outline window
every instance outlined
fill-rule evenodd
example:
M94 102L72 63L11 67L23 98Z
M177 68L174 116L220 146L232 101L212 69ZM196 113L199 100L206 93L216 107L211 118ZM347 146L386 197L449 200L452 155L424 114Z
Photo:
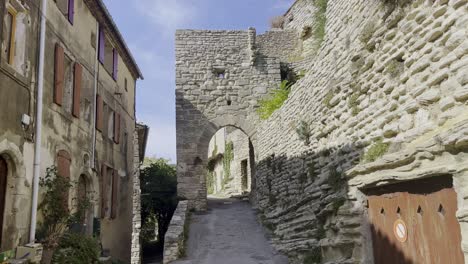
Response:
M117 80L118 66L118 53L107 36L106 36L104 31L101 26L99 32L99 45L98 56L99 60L106 70L111 75L114 80Z
M119 177L117 171L103 164L102 166L102 170L101 201L101 218L106 218L115 219L117 216L118 197L119 189Z
M109 139L113 140L114 138L114 129L115 121L114 123L115 115L115 114L113 110L109 107L108 110L108 121L107 134Z
M68 21L72 24L73 24L74 18L74 0L55 0L57 6L64 16L67 17Z
M103 126L103 102L102 97L98 94L97 93L96 102L96 125L96 129L101 132L102 132Z
M12 8L8 8L7 11L5 22L5 39L4 46L5 44L4 51L5 57L7 60L8 64L13 64L13 62L15 51L15 44L16 22L16 18L17 12Z
M57 43L55 50L54 86L54 103L64 108L67 113L71 114L75 117L79 118L80 114L81 91L83 68L80 63L73 62L69 56L65 54L62 46Z
M215 68L214 70L213 68L213 73L216 77L220 79L224 79L225 77L225 69L219 68Z
M128 91L128 83L127 78L125 78L124 83L124 88L127 93Z

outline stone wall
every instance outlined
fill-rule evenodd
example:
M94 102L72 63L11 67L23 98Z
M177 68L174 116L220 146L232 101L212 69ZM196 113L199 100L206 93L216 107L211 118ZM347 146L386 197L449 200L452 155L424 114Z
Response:
M467 105L468 40L466 28L468 20L467 1L462 0L428 1L415 1L411 5L393 10L381 1L338 0L328 1L326 30L326 37L315 55L309 58L310 66L305 77L294 86L292 93L281 109L257 129L257 171L256 178L258 203L266 225L272 226L275 236L274 243L279 250L299 260L302 256L319 252L323 262L339 263L348 262L372 262L372 247L367 226L364 189L386 184L439 175L452 175L458 196L458 218L462 228L463 246L468 238L465 227L466 197L464 165L459 162L466 157L468 112ZM286 15L303 22L286 24L286 28L299 29L314 19L303 12L304 8L292 8ZM301 120L308 123L311 133L311 144L307 145L299 139L295 130ZM389 145L388 155L369 157L369 147ZM311 1L297 1L296 7ZM377 159L367 163L366 158ZM463 247L466 257L468 251Z
M134 136L134 153L133 176L133 208L132 231L131 258L131 264L141 264L141 242L140 238L141 226L141 199L140 176L140 169L141 165L140 160L140 153L139 146L138 131L135 131Z
M304 256L315 256L328 263L373 263L372 248L365 204L366 198L364 190L377 186L434 176L449 175L453 177L454 187L458 195L458 217L462 231L462 245L468 244L467 219L466 157L468 142L468 111L467 107L468 91L468 42L467 38L468 2L464 0L415 1L403 7L386 5L383 0L329 0L326 11L325 38L322 42L303 32L317 26L315 0L298 0L286 15L285 33L296 29L299 46L290 56L280 53L278 60L268 58L264 60L273 75L266 87L279 80L279 62L288 63L294 69L307 69L306 75L293 86L289 99L268 120L260 122L250 110L256 106L252 99L265 94L254 90L248 98L238 97L238 103L249 108L229 108L224 105L224 85L213 85L221 89L210 88L213 82L209 75L211 65L245 65L244 70L255 76L244 74L243 79L261 82L255 74L262 74L248 69L248 48L243 48L246 55L236 58L223 56L235 41L222 41L227 32L198 31L198 37L184 31L177 34L177 99L178 141L179 191L193 194L189 197L202 205L203 181L198 179L199 171L188 172L195 156L204 151L203 138L212 136L217 127L232 123L241 128L247 122L239 122L240 116L256 129L246 131L255 146L256 166L252 184L262 221L272 229L274 247L290 256L293 262L301 262ZM295 132L302 120L310 130L310 144L305 144ZM265 44L259 45L255 54L262 58L261 46L265 47L264 54L275 54ZM244 37L234 37L243 43L249 41L248 32L236 32ZM228 75L222 82L235 84L239 80ZM186 129L206 131L198 134L186 134ZM372 155L372 149L383 148L382 155ZM185 185L189 182L194 184L191 190ZM463 245L464 254L468 257L468 249ZM221 48L215 43L229 43ZM256 41L268 38L257 36ZM194 53L201 55L194 60ZM203 160L196 160L203 166Z
M176 260L180 258L185 246L185 231L186 221L188 221L188 201L180 201L175 211L170 223L167 231L165 235L164 249L163 256L163 264L169 263Z

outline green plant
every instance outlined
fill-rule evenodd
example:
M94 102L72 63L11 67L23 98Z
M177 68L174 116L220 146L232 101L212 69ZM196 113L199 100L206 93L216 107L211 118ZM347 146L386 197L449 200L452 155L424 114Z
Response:
M270 93L268 97L259 101L259 108L256 110L261 119L265 120L269 118L273 113L275 111L281 107L288 97L291 89L291 85L287 80L282 81L278 89L273 89Z
M207 192L209 194L213 194L215 189L215 183L214 172L212 171L208 171L206 178Z
M153 230L158 229L158 237L157 235L158 246L162 247L164 244L164 237L167 230L173 214L177 206L178 201L177 192L177 186L176 169L174 165L170 165L167 159L147 159L148 166L143 169L140 174L141 190L142 193L141 198L141 210L142 226L146 225L150 221L157 224L152 225Z
M334 92L331 90L329 90L327 94L325 96L323 100L323 103L326 107L331 108L332 108L331 101L332 100L334 96Z
M95 238L83 234L73 233L65 233L61 238L52 259L52 263L57 264L81 264L90 263L88 264L98 263L100 252L100 246L98 242Z
M345 198L341 197L339 198L335 198L332 203L333 210L335 214L338 212L339 208L343 206L345 204L346 200Z
M306 254L303 261L303 264L317 264L322 262L322 255L320 247L316 247L311 251Z
M401 62L397 59L392 59L388 64L386 70L386 72L391 76L389 77L395 78L399 76L403 71L403 63Z
M360 112L360 110L358 106L358 99L360 95L359 93L353 93L349 99L348 104L352 111L352 115L355 116Z
M310 143L311 132L309 124L305 121L301 120L298 127L296 128L296 132L300 140L303 141L306 146L308 146Z
M315 168L315 163L313 162L311 162L307 164L308 170L308 174L310 179L312 180L316 177Z
M231 174L231 163L234 158L234 145L232 141L228 141L230 142L226 142L225 147L224 157L223 162L223 172L224 170L223 188L223 190L225 186L231 179L232 181Z
M364 44L367 44L370 40L375 32L377 28L376 29L375 21L369 21L364 27L359 36L359 40Z
M335 191L336 191L340 190L343 184L343 181L342 174L338 172L336 168L335 167L331 167L329 172L328 179L328 185Z
M223 160L224 156L223 154L219 153L220 154L216 154L216 155L209 158L207 164L207 170L211 172L215 170L216 165L222 160Z
M46 176L40 179L40 184L41 189L45 190L41 201L38 207L42 215L42 222L39 223L38 239L43 243L45 248L54 249L57 245L62 235L73 222L72 221L79 217L74 218L70 211L68 204L69 191L72 186L68 178L57 175L57 170L54 166L46 169Z
M315 38L317 41L317 45L319 48L325 38L326 32L326 20L327 22L326 14L328 2L328 0L314 0L314 4L316 8L315 15L315 23L314 34Z
M369 148L363 157L363 161L366 162L371 162L375 161L382 156L388 152L389 147L389 143L384 143L382 138L380 138Z

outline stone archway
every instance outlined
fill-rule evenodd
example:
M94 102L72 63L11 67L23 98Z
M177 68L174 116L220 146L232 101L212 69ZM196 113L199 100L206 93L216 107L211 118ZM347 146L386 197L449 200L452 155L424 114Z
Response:
M256 112L259 101L267 95L269 90L278 86L281 81L281 66L278 58L269 57L258 52L255 29L250 29L245 31L231 30L202 31L198 30L176 30L176 102L178 195L189 200L189 207L201 210L206 209L206 193L205 172L209 142L212 136L221 128L227 126L232 126L241 130L249 137L254 148L256 144L256 126L261 122Z

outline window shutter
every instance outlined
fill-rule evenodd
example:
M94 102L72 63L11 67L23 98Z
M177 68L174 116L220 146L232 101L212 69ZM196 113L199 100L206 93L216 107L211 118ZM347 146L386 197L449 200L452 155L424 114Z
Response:
M80 116L80 105L81 93L82 79L82 75L83 69L81 64L77 63L75 63L74 70L74 80L73 101L73 108L72 113L74 117L79 118Z
M100 25L99 30L99 39L98 56L99 62L104 63L104 57L105 41L105 37L103 28Z
M114 142L117 144L119 144L120 134L120 114L119 114L116 112L114 112Z
M118 198L119 188L119 178L117 170L114 170L113 172L112 185L112 197L111 214L111 218L114 219L117 217Z
M55 67L54 72L55 70L54 76L55 74L54 81L54 101L57 105L62 106L63 99L64 77L64 51L63 47L59 44L57 43L55 47Z
M96 129L101 132L102 132L103 124L103 102L102 97L98 94L97 93L96 102Z
M107 166L103 163L102 162L101 171L101 218L105 218L106 216L106 212L108 208L108 204L107 193L108 193L107 186Z
M74 21L74 0L68 0L68 18L69 22L73 25Z
M114 47L113 52L113 71L112 75L114 80L117 80L118 70L118 53L116 49Z

